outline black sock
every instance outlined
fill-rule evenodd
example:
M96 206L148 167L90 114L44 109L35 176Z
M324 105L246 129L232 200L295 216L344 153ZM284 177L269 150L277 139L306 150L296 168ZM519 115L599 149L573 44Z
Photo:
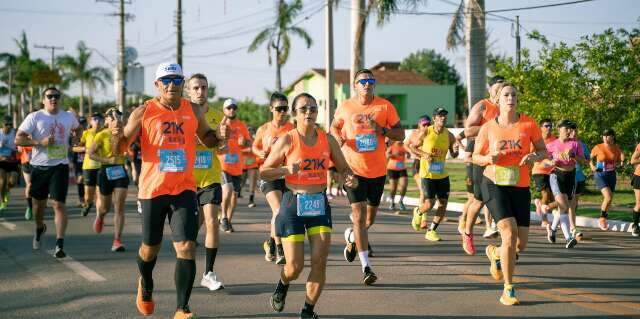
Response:
M286 292L288 290L289 286L288 283L286 286L282 281L282 279L281 278L278 282L276 289L278 291L282 291Z
M601 213L600 217L608 218L606 217L608 217L608 213L605 211L601 211Z
M275 239L272 237L271 236L268 240L268 244L271 246L275 246Z
M152 276L153 272L157 259L157 257L149 261L145 261L138 255L137 260L138 267L142 278L142 285L145 290L152 291L154 286L153 284L153 280Z
M30 197L26 198L28 204L28 208L31 209L32 209L32 199L33 198Z
M213 271L213 268L217 254L218 248L209 248L205 247L206 253L206 261L205 274L209 272Z
M250 194L249 201L252 202L254 201L254 194L252 194L254 193Z
M634 209L633 214L633 223L636 225L638 225L640 221L640 211L635 211Z
M64 244L64 238L57 238L56 241L56 247L63 248Z
M305 300L304 308L303 306L302 312L308 313L310 314L314 312L314 306L316 305L312 305L308 303Z
M181 259L177 257L176 263L174 277L177 295L177 309L183 309L187 308L194 281L195 280L196 268L195 260Z
M45 228L44 224L43 226L36 229L36 239L39 241L43 232L44 232Z
M78 183L77 186L78 193L78 197L79 197L81 201L84 201L85 196L84 184L82 183Z
M276 245L277 249L277 254L281 256L284 256L283 246L282 244L278 244Z
M432 222L430 229L430 230L435 231L439 225L439 223Z

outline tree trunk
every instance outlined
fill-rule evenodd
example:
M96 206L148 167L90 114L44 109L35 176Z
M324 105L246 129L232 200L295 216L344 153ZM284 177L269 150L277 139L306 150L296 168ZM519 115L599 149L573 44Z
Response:
M486 51L485 28L484 0L465 0L465 12L471 13L465 15L465 39L467 80L468 94L468 107L471 107L486 96Z
M367 14L370 8L365 6L365 0L352 0L352 12L351 16L352 22L352 43L351 50L352 48L350 75L350 83L349 87L351 90L351 96L355 96L355 92L353 89L353 80L356 72L364 67L364 49L365 33L367 21Z
M34 97L34 93L33 86L29 86L29 113L33 112L34 110L34 100L33 102Z
M93 115L93 91L91 90L89 90L88 101L88 114L90 117L92 113Z
M78 109L78 113L80 116L84 116L84 82L82 79L80 82L80 90L81 88L79 103Z
M277 92L282 92L281 75L281 67L282 67L278 58L276 60L276 88ZM276 51L276 54L279 58L279 51Z

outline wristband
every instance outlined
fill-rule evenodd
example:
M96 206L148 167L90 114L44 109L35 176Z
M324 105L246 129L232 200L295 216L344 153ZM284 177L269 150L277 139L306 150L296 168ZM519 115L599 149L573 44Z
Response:
M466 136L464 132L464 131L465 130L461 131L462 132L458 134L460 135L458 135L461 140L465 138Z
M384 126L381 130L383 136L387 136L385 135L387 134L389 130L385 127Z

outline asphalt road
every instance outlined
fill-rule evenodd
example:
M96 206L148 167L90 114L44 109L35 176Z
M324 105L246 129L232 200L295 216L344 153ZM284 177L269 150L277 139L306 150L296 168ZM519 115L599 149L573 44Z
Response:
M432 244L410 228L408 212L399 216L383 209L369 234L377 257L372 259L373 268L380 278L374 287L362 285L359 261L348 263L343 259L343 233L349 219L345 199L333 200L334 230L325 290L315 310L323 318L487 318L504 317L621 318L640 317L640 240L625 233L587 230L590 240L581 241L573 250L566 250L562 244L548 244L540 227L532 227L529 249L521 255L516 272L517 292L522 304L514 307L502 306L498 300L503 285L491 279L484 248L488 242L480 237L481 227L477 229L476 247L479 253L474 256L466 256L461 249L455 222L446 222L439 227L443 241ZM123 239L127 252L111 253L112 221L108 216L103 234L97 236L91 229L93 213L84 219L76 206L69 208L70 220L64 248L70 257L63 261L54 259L49 251L55 244L52 211L48 210L46 220L49 228L41 251L31 251L31 241L34 224L23 219L25 201L21 199L22 189L14 189L9 208L0 214L0 318L138 318L135 301L137 271L136 252L141 239L140 219L135 208L135 188L131 188L127 204L126 224ZM197 286L191 297L191 309L202 318L256 318L297 317L304 300L304 282L309 268L292 284L284 313L272 313L268 301L278 279L278 266L265 262L261 244L267 235L267 223L270 211L260 194L257 208L248 209L246 198L240 199L234 223L235 233L221 235L221 245L214 269L227 288L213 293ZM153 318L171 318L175 307L175 290L173 282L175 259L168 226L154 275L156 308ZM204 247L198 247L196 286L200 280L204 261ZM76 204L75 187L71 187L68 203Z

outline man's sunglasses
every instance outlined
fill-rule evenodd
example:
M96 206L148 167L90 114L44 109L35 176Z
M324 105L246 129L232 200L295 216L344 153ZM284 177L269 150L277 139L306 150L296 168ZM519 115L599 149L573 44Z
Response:
M59 100L61 96L60 94L48 94L47 93L46 98L50 100L55 98Z
M297 112L304 113L310 112L311 113L315 113L318 111L318 107L316 106L302 106L304 107L296 108Z
M274 107L274 110L280 113L288 112L289 108L288 106L276 106L278 107Z
M361 79L356 82L360 84L363 86L365 86L367 84L371 85L375 85L376 81L375 79L371 78L367 79Z
M177 77L173 78L162 78L158 79L162 82L162 84L166 86L171 85L169 84L173 82L174 86L178 86L182 84L184 80L184 78L180 77Z

